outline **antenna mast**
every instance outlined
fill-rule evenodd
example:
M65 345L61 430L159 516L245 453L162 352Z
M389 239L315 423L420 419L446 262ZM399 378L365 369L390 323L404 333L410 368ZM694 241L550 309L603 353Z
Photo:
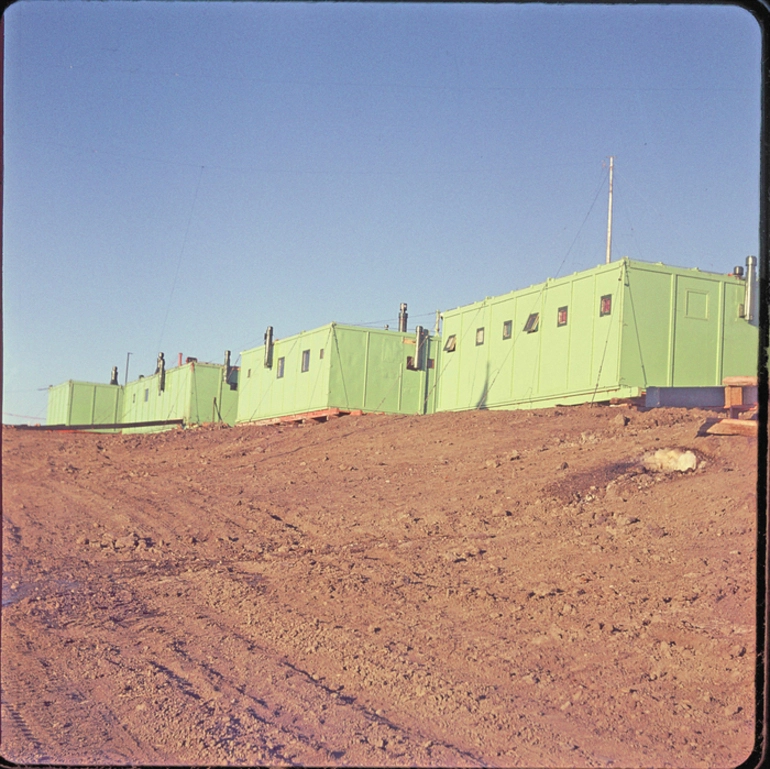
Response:
M614 156L610 156L609 161L609 189L608 212L607 237L606 254L606 264L609 264L611 260L611 249L612 227L612 210L613 180Z

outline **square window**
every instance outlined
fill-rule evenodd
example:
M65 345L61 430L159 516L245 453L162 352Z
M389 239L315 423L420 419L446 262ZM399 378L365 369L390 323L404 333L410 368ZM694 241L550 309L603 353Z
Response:
M559 327L567 325L568 311L568 306L558 308L557 316L557 326Z
M434 369L435 367L435 359L431 358L428 359L428 363L427 365L428 369Z
M508 320L503 323L503 333L502 337L504 340L512 338L512 320Z
M476 334L476 346L483 345L484 341L484 328L482 327L477 329Z
M445 344L443 348L445 352L454 352L456 349L456 335L453 334L448 337Z
M605 316L611 314L611 303L612 299L611 295L605 295L601 297L600 304L600 317Z
M309 349L302 352L301 368L301 372L306 372L309 370L310 356L310 351Z
M407 361L406 365L407 369L408 370L412 371L417 370L415 363L415 360L413 356L407 356Z
M284 370L285 358L280 356L277 361L277 378L284 378Z
M539 322L539 313L533 313L528 316L528 318L523 330L527 333L533 333L538 330Z

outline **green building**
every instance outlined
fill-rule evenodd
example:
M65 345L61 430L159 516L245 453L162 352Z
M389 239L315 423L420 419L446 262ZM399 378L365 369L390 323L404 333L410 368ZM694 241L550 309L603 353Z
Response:
M753 268L746 276L710 273L624 259L443 313L443 347L439 365L437 411L483 408L536 408L639 396L648 386L669 387L719 386L727 375L757 375L758 347L755 301Z
M231 425L235 423L238 399L236 370L226 365L207 363L191 360L186 363L128 383L124 388L122 418L123 424L183 419L185 425L222 422ZM161 426L125 427L124 432L145 432L165 429Z
M407 414L432 413L435 409L435 366L440 340L419 327L414 333L373 329L331 323L317 329L278 340L272 340L272 329L268 329L265 344L241 354L237 423L244 423L332 409Z
M49 387L46 424L54 425L115 424L121 422L123 388L118 385L86 382L70 380L61 384Z

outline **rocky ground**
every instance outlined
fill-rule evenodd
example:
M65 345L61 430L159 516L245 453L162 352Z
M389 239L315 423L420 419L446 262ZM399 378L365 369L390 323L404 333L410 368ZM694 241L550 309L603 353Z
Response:
M99 764L614 767L731 767L749 757L754 741L756 439L698 435L708 411L585 406L537 411L447 413L424 417L349 416L322 424L197 429L129 436L3 430L2 757L20 763ZM686 471L644 467L645 454L669 448L693 451L697 467Z

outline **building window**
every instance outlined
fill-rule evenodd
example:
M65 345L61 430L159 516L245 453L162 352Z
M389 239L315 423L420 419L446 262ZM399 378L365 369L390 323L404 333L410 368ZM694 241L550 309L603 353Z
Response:
M557 327L567 326L568 310L568 306L558 308L557 316Z
M484 341L484 328L482 327L477 329L476 334L476 342L475 342L477 346L483 345Z
M284 374L284 370L285 358L281 357L277 359L276 373L278 378L283 378Z
M602 316L611 315L611 309L612 299L611 295L605 295L601 297L600 304L600 317Z
M406 365L407 370L413 371L417 370L417 368L415 364L415 358L412 356L407 356L407 360Z
M539 322L539 313L533 313L528 316L528 318L523 330L527 333L533 333L538 330Z
M447 352L454 352L456 349L456 335L453 334L448 337L444 346L443 350Z
M247 371L247 378L251 378L251 370L250 367Z
M320 351L319 359L323 359L324 357L324 348L321 348Z
M135 403L136 399L136 393L133 393L132 396L132 403Z
M149 397L149 390L147 387L144 391L144 401L147 402Z
M502 337L504 340L512 338L512 320L508 320L503 323L503 333Z
M434 358L430 358L428 359L427 368L430 369L434 369L435 367L435 360Z
M302 352L301 368L301 372L306 372L309 370L310 356L310 351L309 349Z

